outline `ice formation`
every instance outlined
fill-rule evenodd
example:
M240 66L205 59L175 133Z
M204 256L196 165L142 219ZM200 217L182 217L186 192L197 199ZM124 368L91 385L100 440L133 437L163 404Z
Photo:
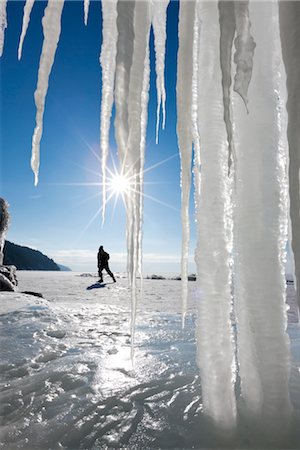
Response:
M48 88L49 78L54 60L57 47L60 35L61 27L61 16L64 3L64 0L49 0L42 21L43 27L44 39L38 73L38 78L37 87L34 95L36 107L36 124L32 140L32 149L31 166L35 175L35 184L37 184L38 180L40 160L40 144L43 128L43 118L45 105L45 101Z
M238 416L251 418L259 426L263 422L265 433L277 440L278 434L287 427L292 410L288 390L290 365L289 342L286 332L285 251L287 238L289 206L299 303L300 265L299 122L300 62L299 58L300 32L300 3L272 0L268 2L182 0L180 4L177 91L177 131L181 162L182 212L182 274L183 322L186 311L189 238L189 205L192 177L194 172L197 231L196 265L199 297L197 335L198 349L197 358L201 376L203 409L219 429L229 435L234 434ZM102 0L103 38L101 54L102 77L101 136L103 190L103 218L105 213L106 191L105 187L106 167L109 150L109 133L112 109L115 103L115 131L121 170L130 180L131 190L126 196L128 268L132 300L131 332L133 336L138 294L137 276L142 274L143 186L150 68L149 57L149 39L151 24L154 32L157 84L157 137L162 106L164 128L165 116L164 57L165 49L167 0L126 1L122 0ZM39 163L39 147L42 131L42 122L49 77L59 38L63 1L49 0L43 20L44 40L35 99L37 107L37 123L33 138L32 164L37 183ZM3 46L3 34L6 22L5 4L2 0L0 14L0 45ZM25 35L31 4L29 0L25 4L20 50ZM86 24L89 2L85 0L84 9Z
M84 22L87 27L88 20L89 8L90 0L84 0Z
M26 35L26 34L30 19L31 10L32 10L34 4L34 0L26 0L26 2L24 8L23 19L22 28L19 45L18 52L18 58L20 61L22 54L23 43Z
M4 36L5 30L7 26L6 8L7 4L7 0L1 0L0 3L0 57L2 56L4 43Z

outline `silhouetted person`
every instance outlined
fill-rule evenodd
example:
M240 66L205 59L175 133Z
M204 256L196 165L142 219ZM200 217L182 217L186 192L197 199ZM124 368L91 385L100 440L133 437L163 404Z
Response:
M116 280L108 265L108 261L110 257L108 253L104 251L103 246L100 246L99 249L97 257L98 259L98 271L100 280L98 281L103 282L103 278L102 271L105 269L108 274L110 275L114 282L116 282Z

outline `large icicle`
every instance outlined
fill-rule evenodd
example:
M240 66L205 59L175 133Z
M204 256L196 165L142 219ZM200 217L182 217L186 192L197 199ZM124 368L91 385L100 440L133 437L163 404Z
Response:
M5 30L7 26L7 16L6 12L7 0L0 0L0 57L2 56L4 43L4 36Z
M251 109L249 115L245 110L243 102L239 96L234 96L233 109L235 136L234 136L238 162L235 207L235 293L236 315L238 327L238 354L243 412L247 418L255 421L257 429L280 446L279 439L283 437L288 423L291 410L289 395L289 341L286 331L286 310L285 295L286 285L284 267L285 248L287 236L287 197L286 154L284 104L286 96L279 38L278 5L276 1L252 2L250 7L253 35L257 45L249 94Z
M36 113L36 125L32 139L32 149L31 166L35 175L35 186L38 182L38 178L40 159L40 143L43 127L43 118L46 96L48 88L49 79L59 39L61 28L61 16L64 3L64 0L49 0L42 20L44 37L41 57L39 66L37 88L34 95L37 112Z
M287 98L288 127L287 131L288 135L289 155L289 183L290 211L292 234L292 248L295 264L295 270L297 289L297 296L298 306L300 310L300 182L299 178L300 170L300 131L299 127L300 119L300 62L299 58L300 38L300 3L296 1L279 1L280 27L281 41L283 57L287 78L288 100Z
M101 111L100 142L102 158L102 221L104 221L106 208L106 166L109 153L109 135L111 114L114 97L114 87L116 56L117 34L117 0L102 0L102 17L103 21L102 30L103 38L100 59L102 70L102 90Z
M190 2L181 2L179 14L179 40L178 59L177 82L177 131L181 162L181 200L182 244L181 267L182 311L182 322L183 326L187 308L188 286L188 263L190 234L189 215L189 211L191 180L192 151L194 138L197 140L196 135L195 126L197 130L197 79L195 84L195 74L197 74L199 27L197 12L197 4L194 0ZM196 113L195 121L193 121L193 112ZM193 104L196 105L196 111L193 111Z
M235 26L234 1L227 1L219 0L218 4L219 8L220 36L220 60L222 75L223 101L224 111L224 120L226 125L228 145L228 167L230 172L232 160L235 158L233 140L233 132L231 116L231 71L232 49L235 32Z
M128 103L130 76L133 55L134 31L134 13L135 1L119 1L117 7L117 28L118 34L116 64L115 91L115 105L116 109L115 122L115 133L118 150L119 160L122 174L129 175L129 164L127 152L128 148L129 125L128 118ZM129 277L132 272L131 261L132 231L131 220L132 214L130 197L125 195L127 218L126 234L127 244L127 270Z
M236 73L234 81L234 89L242 98L247 109L248 98L247 100L248 87L252 76L253 58L254 50L256 45L251 35L250 30L251 24L249 18L249 10L248 8L249 0L237 0L234 2L236 29L237 35L234 42L235 43L236 51L234 56L234 60L236 64Z
M146 139L147 115L150 65L149 62L149 38L151 22L151 8L149 2L143 1L135 3L134 18L134 46L132 63L130 77L128 103L128 122L129 126L128 147L128 153L129 165L134 184L134 191L131 195L129 201L131 201L131 217L129 221L132 231L132 245L130 250L131 264L130 262L131 272L130 276L132 289L132 316L131 323L132 345L133 343L137 303L137 291L136 280L137 272L141 269L140 265L141 261L141 255L143 203L142 197L143 193L143 181L144 159Z
M87 27L88 20L88 18L89 10L90 0L84 0L84 22Z
M26 2L24 6L23 18L22 29L19 43L18 52L18 58L20 61L22 54L23 43L26 35L27 29L29 24L31 11L34 3L34 0L26 0Z
M232 243L231 208L230 204L231 184L228 174L228 149L226 128L223 117L222 75L220 68L220 34L217 2L199 1L199 16L201 20L199 63L199 84L198 103L199 126L201 141L201 194L197 199L197 248L196 252L198 300L197 339L197 357L201 379L203 406L205 413L210 416L218 429L230 437L234 431L236 424L236 403L234 389L234 375L233 371L234 355L230 317L231 307L231 261Z
M160 117L160 110L162 105L162 111L163 117L162 126L163 130L165 126L165 118L166 114L165 109L166 95L164 79L165 59L166 26L166 13L168 5L170 0L152 0L153 10L152 24L153 28L154 36L155 47L156 63L156 78L157 100L157 112L156 135L156 143L158 143L158 137Z

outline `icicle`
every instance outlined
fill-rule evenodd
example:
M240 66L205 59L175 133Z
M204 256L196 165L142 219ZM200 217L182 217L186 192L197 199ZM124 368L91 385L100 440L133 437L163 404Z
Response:
M182 301L182 324L184 327L184 322L187 308L188 286L188 264L190 233L189 216L189 209L191 182L191 170L193 141L198 140L197 135L197 77L199 26L196 7L197 3L193 2L181 2L179 14L179 40L178 61L177 84L177 131L181 162L181 200L182 206L181 211L182 233L181 277Z
M102 159L102 199L103 203L102 208L102 221L104 221L106 209L106 167L109 150L109 137L110 121L113 103L114 85L116 58L117 28L116 24L117 16L117 0L102 0L102 12L103 22L102 31L103 37L100 60L102 71L102 89L101 112L101 120L100 135Z
M88 20L89 8L90 0L84 0L84 21L86 27L87 25Z
M0 57L2 56L4 43L4 36L5 30L7 26L7 19L6 12L7 0L0 0Z
M35 176L35 186L38 182L38 177L40 160L40 143L43 127L43 119L45 100L48 88L49 78L54 60L55 54L59 39L61 28L61 16L64 3L64 0L49 0L42 20L44 36L44 40L40 60L38 76L37 88L34 95L37 112L36 113L36 125L32 139L32 149L31 166Z
M230 107L231 109L231 69L232 49L235 32L235 26L234 3L233 1L227 1L219 0L218 4L219 8L220 36L220 60L222 75L223 98L224 114L224 120L226 125L228 145L228 168L230 173L231 162L234 157L233 134Z
M300 63L299 59L300 37L300 5L298 1L284 2L280 1L279 5L281 41L283 57L287 78L288 100L287 98L288 127L287 131L288 135L289 155L289 183L290 211L292 235L292 249L294 257L295 267L295 281L297 292L298 306L300 310L300 204L300 182L299 178L300 168L300 132L299 128L300 118Z
M200 50L198 55L199 75L198 110L199 129L201 134L201 195L196 197L197 225L197 248L196 252L198 300L197 337L197 357L201 379L203 407L205 413L210 416L217 429L228 438L232 437L236 426L236 404L234 388L235 374L233 370L234 356L234 349L230 319L231 307L231 277L232 227L230 210L231 190L231 181L228 177L228 154L227 135L223 115L222 75L220 68L220 33L218 19L218 2L199 1L199 16L201 20L200 43Z
M247 98L248 88L252 74L254 49L256 45L250 33L251 24L249 18L249 12L248 8L249 0L237 0L234 2L236 29L237 35L234 42L235 43L236 51L234 57L234 61L236 64L236 73L234 81L234 89L242 98L247 109L248 98Z
M132 238L133 248L130 249L131 261L130 265L131 269L132 291L131 297L132 303L131 331L133 344L136 315L137 301L137 295L136 280L137 272L141 271L142 233L143 202L142 198L143 192L143 179L145 147L146 141L147 113L150 69L149 58L149 40L151 21L151 10L149 2L144 1L142 2L136 2L134 13L134 47L130 77L128 103L128 122L129 126L128 145L128 151L129 167L131 168L135 185L134 191L129 200L132 204L131 209L133 215L130 221L132 228Z
M248 115L239 96L233 96L233 110L236 152L239 163L237 169L237 180L242 180L236 185L235 230L235 298L238 331L238 349L239 371L241 382L241 393L246 416L257 420L256 427L278 445L287 428L291 411L289 395L290 356L289 351L289 341L286 331L286 286L283 263L287 236L287 198L286 155L284 107L284 100L286 96L280 48L278 18L278 5L276 1L251 3L250 10L253 26L253 35L259 44L256 48L251 87L248 94L251 99L251 110Z
M22 54L22 49L27 30L29 24L31 11L34 3L34 0L26 0L25 7L24 5L23 19L22 30L19 43L18 54L18 58L20 61Z
M168 5L170 0L153 0L153 14L152 23L154 35L155 48L156 60L156 78L157 100L157 111L156 134L156 143L158 143L158 137L160 117L160 110L162 105L162 111L163 117L162 126L163 130L165 126L165 106L166 96L164 80L165 58L166 27L166 13Z
M133 55L134 29L134 11L135 1L119 1L117 7L118 16L117 17L117 28L118 34L116 64L115 91L115 105L116 109L115 122L115 133L118 150L119 160L122 173L129 177L130 170L127 152L128 148L129 122L128 124L128 101L129 91L130 73ZM128 277L131 284L131 276L132 270L131 263L132 259L130 255L132 244L132 231L131 220L132 214L131 209L131 202L127 195L125 195L127 218L126 234L127 246L127 269Z

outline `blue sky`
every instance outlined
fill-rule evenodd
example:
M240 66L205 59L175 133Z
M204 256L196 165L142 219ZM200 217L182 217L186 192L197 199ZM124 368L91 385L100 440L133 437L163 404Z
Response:
M96 251L101 243L111 253L111 266L113 270L125 270L126 265L125 246L125 213L123 203L119 200L113 213L113 202L108 206L105 225L102 229L100 215L88 226L101 204L101 186L84 186L83 183L100 183L100 164L95 154L99 155L99 125L101 93L101 71L99 61L101 42L101 6L99 1L91 2L87 28L83 22L83 1L66 1L62 18L62 31L47 95L41 151L40 180L38 186L34 188L34 177L30 167L31 138L35 123L35 108L33 96L36 87L38 67L43 38L41 21L46 2L35 2L23 48L22 60L18 61L17 52L22 23L24 1L8 2L8 27L5 33L4 51L1 63L1 195L10 203L11 225L7 238L16 243L36 248L75 270L96 270ZM145 174L145 194L171 206L167 207L145 197L144 236L144 268L146 272L180 272L181 233L180 212L180 164L176 136L176 113L175 94L176 86L177 30L178 2L172 1L168 10L166 66L167 110L166 130L160 132L159 144L155 145L156 101L153 40L151 35L151 78L146 157L146 169L170 157L168 161ZM116 147L112 125L110 142L112 155L116 161ZM195 248L194 227L192 223L191 256ZM191 271L195 270L192 262Z

